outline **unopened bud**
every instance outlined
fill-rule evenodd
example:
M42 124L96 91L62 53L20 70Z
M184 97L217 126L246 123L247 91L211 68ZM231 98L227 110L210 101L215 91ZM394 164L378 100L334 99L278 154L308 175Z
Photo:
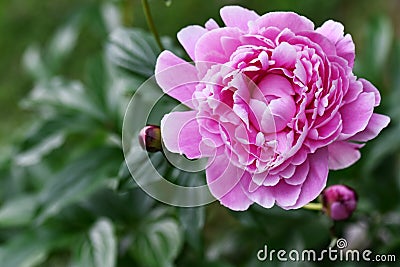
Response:
M161 139L161 135L160 126L149 125L147 126L146 126L140 131L139 136L139 142L143 149L144 149L149 152L155 152L160 151L162 150Z
M328 216L334 220L344 220L349 218L352 214L356 208L357 204L357 195L355 190L345 185L334 185L327 188L322 192L322 196L323 210Z

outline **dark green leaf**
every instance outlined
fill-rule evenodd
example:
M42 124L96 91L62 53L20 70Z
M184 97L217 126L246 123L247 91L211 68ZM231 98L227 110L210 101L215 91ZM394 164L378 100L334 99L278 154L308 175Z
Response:
M107 49L108 58L116 65L134 73L148 77L152 76L154 73L154 68L157 56L160 52L159 48L151 35L139 29L132 29L120 28L111 33L110 40Z
M37 266L46 259L47 255L50 251L52 249L63 246L67 244L72 244L75 236L49 228L43 228L45 227L33 230L28 230L10 240L10 241L0 247L0 260L1 266L8 267L30 267Z
M136 260L146 267L169 267L173 266L173 262L181 249L182 245L182 234L176 221L171 218L160 218L155 221L145 223L136 235L132 248L132 252Z
M117 252L116 238L114 234L113 224L107 219L103 218L96 222L96 223L90 231L90 238L93 249L94 262L96 267L114 267L116 264L116 250Z
M42 205L38 220L41 221L51 215L56 213L65 206L80 200L91 194L96 190L105 186L106 179L117 174L118 167L121 161L121 155L119 149L103 148L88 153L70 164L61 172L49 182L40 197L40 201Z
M0 211L0 227L15 226L26 225L30 223L32 219L35 209L37 205L37 195L20 195L16 198L8 201L1 206Z
M85 89L81 82L76 81L70 82L59 78L55 78L47 83L37 85L30 94L30 96L22 103L24 107L36 107L45 112L58 113L67 112L79 115L84 114L96 120L103 121L105 120L105 116L103 112L99 107L95 105L86 92L87 89Z
M81 25L80 14L73 17L58 29L50 41L48 46L46 50L46 54L49 68L53 71L57 71L64 62L64 61L71 53L76 45Z
M84 240L86 241L81 244L82 245L74 246L74 250L70 264L70 267L88 267L95 266L92 248L88 241Z
M204 226L205 220L205 207L201 207L189 208L179 208L178 212L179 220L183 227L185 235L185 238L190 245L201 254L203 251L203 246L202 231Z

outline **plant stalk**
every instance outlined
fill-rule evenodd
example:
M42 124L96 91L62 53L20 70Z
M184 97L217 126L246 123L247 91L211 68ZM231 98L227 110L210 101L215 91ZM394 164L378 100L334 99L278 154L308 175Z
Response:
M160 37L155 26L154 22L150 9L148 2L148 0L142 0L142 4L144 13L146 18L147 24L154 37L157 44L161 51L165 50L164 49L163 45L162 45Z
M309 203L304 206L302 207L305 209L312 210L321 211L323 207L322 204L323 203Z

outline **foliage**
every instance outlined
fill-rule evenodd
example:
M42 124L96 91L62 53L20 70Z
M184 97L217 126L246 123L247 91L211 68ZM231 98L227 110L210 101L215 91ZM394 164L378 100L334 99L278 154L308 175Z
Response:
M62 266L84 267L141 266L147 267L186 266L224 267L235 266L264 266L268 262L259 262L255 254L266 244L273 249L314 248L321 250L329 246L332 228L337 236L344 236L360 248L368 248L377 253L396 254L400 260L400 205L397 200L400 195L399 153L400 149L400 111L397 101L400 96L400 43L393 34L393 26L386 16L376 17L367 25L362 48L358 56L357 73L371 79L383 93L383 103L380 112L388 114L393 118L390 127L376 140L372 142L362 151L363 159L351 168L331 174L330 183L347 183L357 190L360 198L359 208L351 220L333 225L324 215L310 211L283 211L278 208L267 210L254 206L246 212L230 212L216 203L204 207L192 208L171 207L156 201L144 193L131 178L123 156L121 140L123 116L129 100L139 85L152 75L156 58L160 51L151 35L142 29L122 26L123 14L113 5L107 3L82 10L59 28L44 48L34 45L28 47L23 57L25 68L34 81L34 88L21 102L22 107L32 113L32 124L20 140L14 144L10 152L2 156L0 167L0 267ZM102 31L109 32L109 39L104 41L104 51L89 58L78 58L86 70L79 81L63 75L61 67L74 56L76 45L94 7L101 16ZM151 155L155 167L169 179L177 183L188 183L188 173L174 171L160 153ZM166 97L153 117L154 123L174 101ZM164 46L181 54L170 39L163 38ZM204 183L204 174L198 173L191 182ZM146 105L145 101L137 105L138 113ZM318 264L302 262L303 266L313 266ZM272 262L271 266L282 266L280 262ZM173 1L170 10L179 1ZM323 262L328 266L333 263Z

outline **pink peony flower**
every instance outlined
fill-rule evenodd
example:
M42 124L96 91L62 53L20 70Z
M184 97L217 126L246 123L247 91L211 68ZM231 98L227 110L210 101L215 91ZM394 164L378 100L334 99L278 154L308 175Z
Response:
M316 198L325 187L329 169L335 170L348 167L359 159L362 143L376 137L381 130L388 125L390 118L372 112L380 102L380 95L377 89L367 80L357 78L352 71L355 55L355 47L350 35L344 35L343 25L329 20L316 30L310 20L291 12L274 12L260 16L254 12L238 6L228 6L221 9L220 14L226 26L221 28L214 20L209 20L204 26L189 26L178 32L178 39L195 64L190 64L166 50L159 55L156 66L156 80L164 92L182 102L192 110L168 113L161 121L161 132L164 144L169 151L184 154L189 158L211 157L206 171L207 181L211 193L225 206L234 210L245 210L254 202L268 209L276 204L285 209L299 208Z

